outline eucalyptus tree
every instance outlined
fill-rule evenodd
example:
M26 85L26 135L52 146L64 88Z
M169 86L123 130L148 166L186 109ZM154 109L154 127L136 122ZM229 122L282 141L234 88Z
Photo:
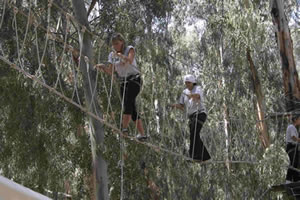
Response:
M285 93L286 98L286 107L287 111L291 111L298 110L299 104L298 102L300 98L300 84L298 75L295 63L294 55L293 44L288 23L285 13L284 5L283 1L279 0L275 0L270 2L272 10L272 16L273 22L276 27L277 42L280 53L282 65L282 72L283 76Z

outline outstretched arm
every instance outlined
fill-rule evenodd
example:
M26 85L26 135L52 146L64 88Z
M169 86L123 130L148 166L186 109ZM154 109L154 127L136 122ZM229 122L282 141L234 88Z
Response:
M297 136L292 136L292 140L294 140L296 142L300 142L300 138L296 137Z
M171 106L172 108L176 108L182 110L183 112L184 108L184 105L182 104L172 104Z
M112 64L105 64L99 63L101 64L96 64L94 67L95 69L103 71L108 74L111 75L113 74L114 68Z

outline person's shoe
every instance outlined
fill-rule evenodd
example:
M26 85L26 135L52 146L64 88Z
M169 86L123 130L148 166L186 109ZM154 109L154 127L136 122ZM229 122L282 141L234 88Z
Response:
M201 163L205 161L202 160L194 159L192 161L197 163Z
M128 136L129 131L128 130L127 128L123 128L122 131L122 135L124 136Z
M292 183L292 181L288 180L287 179L285 183L288 184Z
M142 135L139 133L136 137L137 140L142 141L146 140L147 138L147 136L146 135Z
M200 164L204 161L193 159L187 159L186 162L191 163L197 164L198 163Z
M207 162L211 159L208 159L204 160L195 158L187 161L189 162L202 164Z

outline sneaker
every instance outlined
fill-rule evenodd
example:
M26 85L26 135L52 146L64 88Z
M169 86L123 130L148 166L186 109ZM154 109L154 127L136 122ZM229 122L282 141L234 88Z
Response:
M128 129L127 128L123 128L122 131L122 135L127 136L128 136Z
M205 160L194 158L195 159L189 158L187 161L191 163L197 163L202 164L208 162L210 159Z
M147 136L146 135L142 135L139 133L136 137L137 140L142 141L147 139Z
M205 161L200 160L196 159L191 159L193 160L189 160L187 161L191 163L195 163L198 164L196 163L201 164L205 162Z
M196 163L203 163L204 161L203 160L193 159L192 161Z

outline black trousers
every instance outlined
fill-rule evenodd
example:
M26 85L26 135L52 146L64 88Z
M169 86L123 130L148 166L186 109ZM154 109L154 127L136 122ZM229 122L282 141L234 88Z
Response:
M141 79L139 76L133 79L130 77L128 77L126 81L122 81L120 85L120 90L121 96L123 103L124 108L123 109L123 114L126 114L131 115L133 121L135 121L140 118L138 114L137 115L136 104L136 98L140 91L141 87Z
M286 149L286 151L288 154L290 162L290 166L297 168L298 166L299 158L299 153L297 149L297 145L290 143L288 143ZM294 182L300 181L300 176L299 172L298 172L294 170L289 168L287 171L286 181L287 180Z
M197 113L197 112L189 116L190 140L190 146L189 153L190 157L196 160L203 161L209 160L211 157L202 141L200 137L200 132L205 121L206 121L207 115L204 113Z

